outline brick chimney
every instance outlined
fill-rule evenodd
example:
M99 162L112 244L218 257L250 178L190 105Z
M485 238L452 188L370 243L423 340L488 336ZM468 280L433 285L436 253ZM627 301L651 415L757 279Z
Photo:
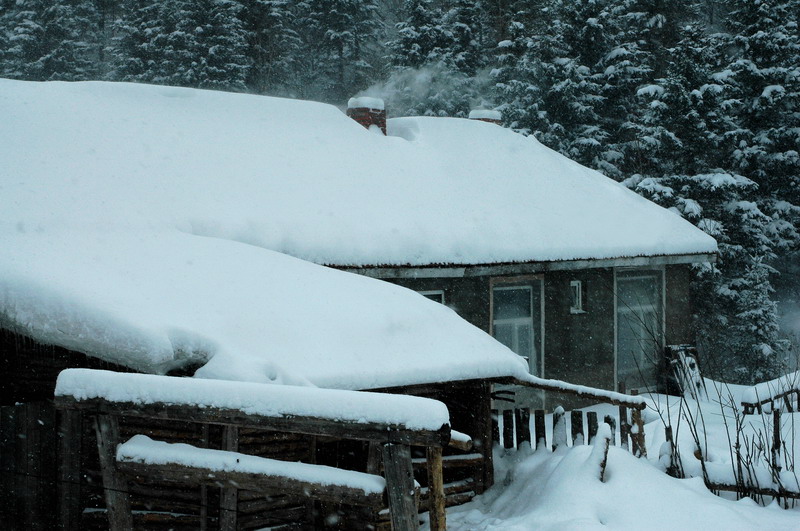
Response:
M383 134L386 135L386 113L383 99L368 97L353 97L348 102L347 115L368 129L374 126L378 127Z
M501 111L480 109L476 109L471 111L469 115L469 119L477 120L495 124L500 126L502 123L502 116Z

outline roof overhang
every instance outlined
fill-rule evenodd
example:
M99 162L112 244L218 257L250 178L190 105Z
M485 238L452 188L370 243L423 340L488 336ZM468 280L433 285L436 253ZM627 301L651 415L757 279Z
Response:
M413 266L409 265L393 266L329 266L334 268L375 278L386 279L419 278L456 278L534 274L552 271L563 271L599 268L632 267L647 267L652 266L716 262L717 253L701 253L695 254L626 257L538 262L528 262L464 265L450 264Z

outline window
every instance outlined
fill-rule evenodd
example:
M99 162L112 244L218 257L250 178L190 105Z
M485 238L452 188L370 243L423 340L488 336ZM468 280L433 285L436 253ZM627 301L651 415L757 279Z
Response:
M635 389L648 389L655 385L656 371L663 345L663 272L659 270L623 270L616 272L616 366L618 389L628 391Z
M439 303L443 304L445 303L444 290L426 290L422 291L417 292L427 298Z
M584 310L585 296L584 285L582 281L578 280L572 280L570 283L570 313L575 314L582 314L587 312Z
M521 356L527 359L531 373L540 376L542 372L542 296L541 281L537 279L523 285L511 285L495 284L492 288L492 335L499 341Z

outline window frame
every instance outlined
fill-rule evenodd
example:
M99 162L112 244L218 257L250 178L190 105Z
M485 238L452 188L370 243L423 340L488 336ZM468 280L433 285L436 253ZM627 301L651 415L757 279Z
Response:
M433 290L418 290L417 293L435 302L438 302L442 304L446 304L445 289L435 289ZM435 295L440 296L441 300L439 301L435 300L430 296Z
M538 350L537 360L539 369L539 373L538 377L545 377L545 310L544 275L522 275L524 276L504 277L491 277L489 283L489 316L488 329L491 336L494 337L494 293L496 288L502 288L529 287L533 297L533 288L536 284L539 289L539 308L540 322L538 338L534 337L534 345ZM528 370L531 371L530 360L528 362ZM532 300L531 310L535 309Z

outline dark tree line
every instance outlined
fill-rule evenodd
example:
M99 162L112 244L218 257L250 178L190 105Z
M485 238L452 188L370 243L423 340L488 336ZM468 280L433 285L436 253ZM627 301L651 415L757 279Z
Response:
M725 360L717 372L739 382L773 376L789 346L778 329L773 285L783 286L787 297L797 296L800 237L800 0L283 0L0 0L0 76L31 80L122 80L290 96L342 104L348 97L367 89L385 98L392 114L465 116L475 106L501 109L507 125L613 178L676 212L718 239L721 251L717 265L698 268L696 325L707 359Z

